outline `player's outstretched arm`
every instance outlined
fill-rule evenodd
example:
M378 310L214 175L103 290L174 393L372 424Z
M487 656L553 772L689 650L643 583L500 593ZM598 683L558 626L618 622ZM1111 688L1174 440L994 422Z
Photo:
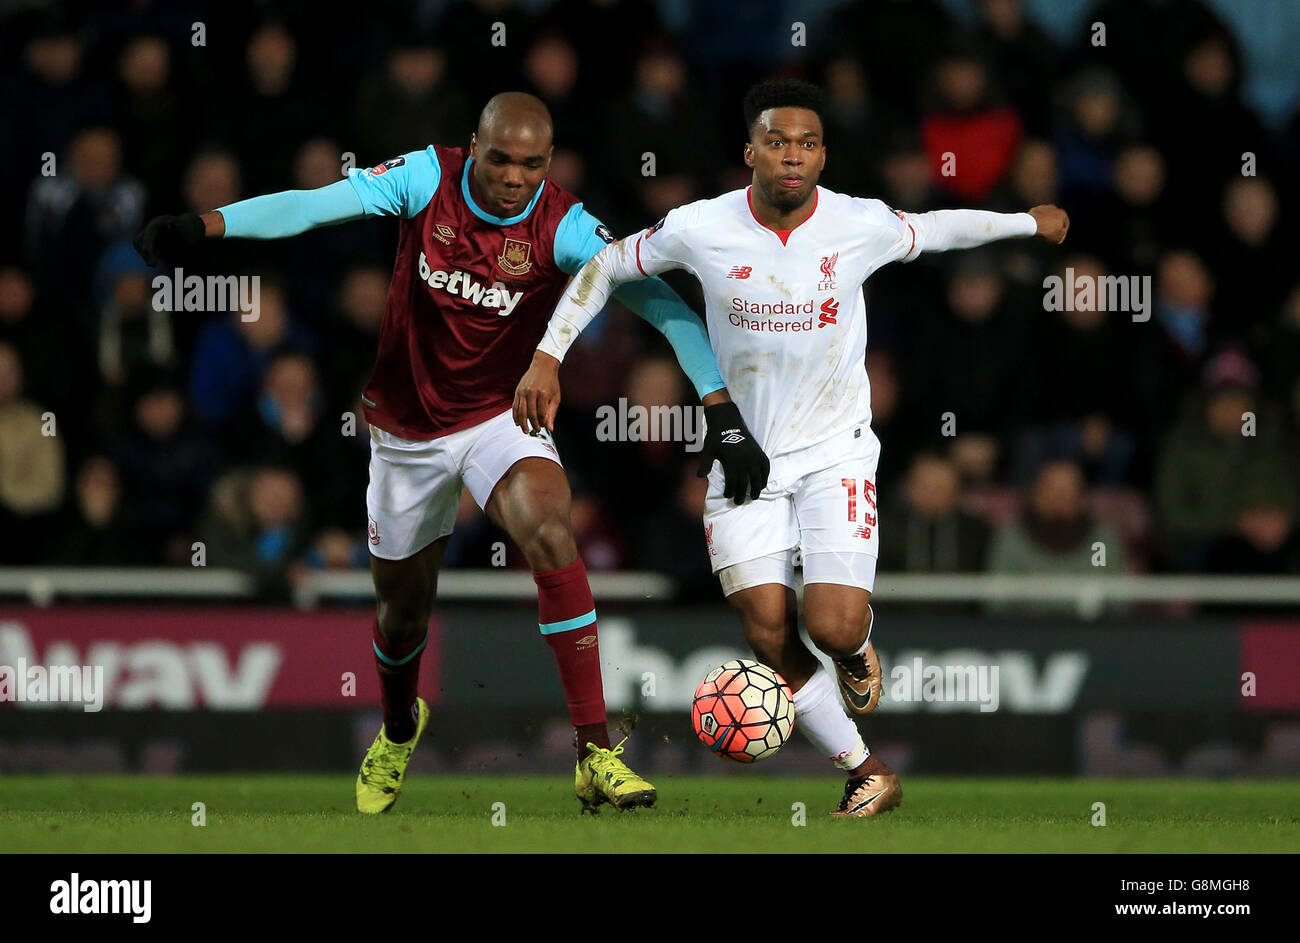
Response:
M765 487L771 463L746 426L740 413L722 383L705 329L688 307L667 286L655 279L641 283L652 274L676 266L661 254L654 255L642 245L645 233L610 244L591 256L570 282L553 315L528 371L517 386L513 407L513 419L525 433L544 428L552 431L561 396L558 370L563 357L579 334L603 308L617 285L635 282L648 288L632 293L631 304L664 305L673 310L657 310L647 317L673 341L676 353L701 394L708 432L701 450L699 475L707 475L714 461L721 462L725 478L724 496L740 503L750 496L756 499Z
M513 407L513 420L526 433L541 429L553 430L555 415L560 402L559 365L578 336L603 308L618 283L647 277L634 267L630 271L623 258L628 243L637 236L609 244L590 257L569 283L552 316L528 370L517 386Z
M441 179L441 170L433 146L388 160L369 169L350 168L346 179L317 189L282 191L239 201L201 215L159 216L149 222L133 242L137 250L149 264L173 264L208 238L276 239L296 235L318 227L375 215L412 217L428 205Z
M228 237L262 239L285 238L317 227L364 217L366 212L353 186L345 179L318 189L282 191L245 200L200 215L195 213L154 217L134 239L134 246L149 265L168 264L181 260L207 238Z
M1056 205L1035 206L1027 212L1006 214L970 209L940 210L916 214L898 214L912 233L912 246L904 258L910 259L922 252L936 252L972 248L1004 239L1040 236L1056 244L1063 242L1069 225L1068 215Z

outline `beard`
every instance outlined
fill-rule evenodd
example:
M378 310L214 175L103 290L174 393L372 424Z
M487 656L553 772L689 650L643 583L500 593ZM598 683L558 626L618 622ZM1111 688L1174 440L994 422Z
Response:
M790 190L781 186L773 179L764 186L764 195L768 203L782 212L787 212L797 209L809 199L816 185L816 180L805 180L805 184L796 190Z

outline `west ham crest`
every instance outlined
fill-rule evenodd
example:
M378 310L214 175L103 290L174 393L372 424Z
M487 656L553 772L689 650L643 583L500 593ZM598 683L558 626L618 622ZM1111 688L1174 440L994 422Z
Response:
M531 246L529 242L510 238L506 238L500 255L496 260L499 267L508 274L518 276L527 273L531 267Z

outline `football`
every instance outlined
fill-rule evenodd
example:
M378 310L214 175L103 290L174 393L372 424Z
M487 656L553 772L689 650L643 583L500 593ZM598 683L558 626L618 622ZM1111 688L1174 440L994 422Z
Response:
M751 660L736 659L713 669L698 687L693 698L692 719L696 735L713 753L738 762L751 763L775 754L788 739L794 724L794 706L790 687L784 679L771 668Z

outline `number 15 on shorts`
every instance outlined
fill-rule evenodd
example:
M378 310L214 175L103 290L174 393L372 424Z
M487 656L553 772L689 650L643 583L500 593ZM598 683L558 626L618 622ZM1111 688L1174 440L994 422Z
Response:
M841 479L841 484L846 491L847 507L847 521L856 526L853 532L854 536L869 539L877 522L876 511L877 511L875 485L869 480L860 480L846 477ZM863 505L859 519L859 484L861 484L861 494Z

